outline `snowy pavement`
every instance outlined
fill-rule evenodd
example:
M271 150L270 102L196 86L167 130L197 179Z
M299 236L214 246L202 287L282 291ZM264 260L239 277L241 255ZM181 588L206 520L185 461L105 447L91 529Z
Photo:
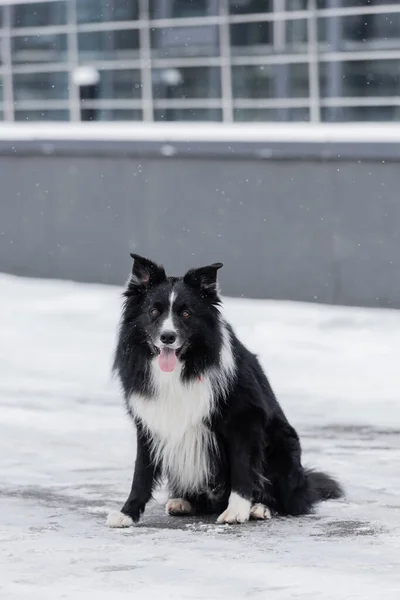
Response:
M400 381L399 368L400 312L326 307L279 302L226 300L226 312L240 337L260 356L287 415L302 436L305 463L322 468L339 477L348 492L345 501L322 503L313 516L297 519L281 519L235 527L218 526L212 521L166 517L162 508L163 491L149 509L138 528L112 531L104 525L107 508L119 508L129 491L134 455L134 437L115 382L110 377L110 364L120 303L120 288L22 279L0 275L0 600L106 599L118 600L255 598L325 600L371 599L396 600L400 597Z

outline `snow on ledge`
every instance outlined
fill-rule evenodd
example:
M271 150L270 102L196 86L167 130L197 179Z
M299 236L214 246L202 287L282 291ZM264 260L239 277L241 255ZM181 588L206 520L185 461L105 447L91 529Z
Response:
M59 123L49 122L45 123L0 123L0 141L78 140L179 142L273 142L308 143L400 143L400 124L362 123L318 124L300 123L281 124L271 123L195 123L178 122L160 123L126 122L83 123Z

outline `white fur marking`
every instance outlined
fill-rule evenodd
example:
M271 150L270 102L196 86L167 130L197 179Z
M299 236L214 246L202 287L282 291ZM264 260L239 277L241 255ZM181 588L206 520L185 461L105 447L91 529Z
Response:
M235 492L231 492L227 509L218 517L217 522L220 523L226 523L230 524L237 523L243 523L249 520L250 517L251 503L250 501L242 497Z
M268 507L261 503L256 503L251 507L250 516L252 519L259 520L269 520L272 518L271 513Z
M169 478L171 484L186 493L199 491L207 487L210 474L210 456L215 444L213 434L204 422L213 411L213 395L210 379L205 376L202 381L196 380L186 384L181 381L182 365L179 361L173 372L161 372L156 359L152 361L150 371L155 397L149 398L134 394L130 399L131 408L152 434L152 453L154 462L162 464L164 474Z
M128 516L119 511L110 511L107 517L106 523L109 527L114 528L126 528L134 525L133 520Z
M163 323L160 333L161 334L164 332L172 332L177 333L177 332L173 319L173 313L172 311L173 307L173 303L175 299L176 295L174 290L172 290L169 299L169 311L167 316Z
M192 514L192 507L190 503L186 500L182 498L176 498L174 499L169 499L166 505L166 513L169 515L187 515Z
M226 397L229 391L231 383L234 377L236 367L232 347L230 333L226 323L220 315L220 328L222 340L220 355L220 361L219 365L208 370L207 372L213 392L214 397L220 395L224 398Z

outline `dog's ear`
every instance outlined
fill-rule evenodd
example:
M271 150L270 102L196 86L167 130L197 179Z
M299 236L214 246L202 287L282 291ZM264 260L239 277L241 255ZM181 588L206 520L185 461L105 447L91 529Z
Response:
M132 253L130 255L133 259L132 273L129 281L128 282L128 289L144 291L146 289L156 284L161 283L167 278L163 267L158 265L150 260Z
M223 265L223 263L218 263L214 263L210 265L188 271L184 277L184 282L194 288L198 289L203 292L218 293L217 280L217 272Z

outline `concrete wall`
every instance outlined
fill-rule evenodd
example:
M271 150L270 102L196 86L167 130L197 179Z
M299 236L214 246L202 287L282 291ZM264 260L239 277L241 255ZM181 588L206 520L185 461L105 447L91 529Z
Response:
M135 251L163 263L171 274L182 274L187 268L217 261L226 263L220 277L226 295L324 302L355 305L400 307L400 159L397 145L381 145L367 151L363 145L297 145L282 143L265 145L249 144L196 144L167 147L158 143L78 142L20 142L0 142L0 271L24 275L123 284L131 267L129 251Z

